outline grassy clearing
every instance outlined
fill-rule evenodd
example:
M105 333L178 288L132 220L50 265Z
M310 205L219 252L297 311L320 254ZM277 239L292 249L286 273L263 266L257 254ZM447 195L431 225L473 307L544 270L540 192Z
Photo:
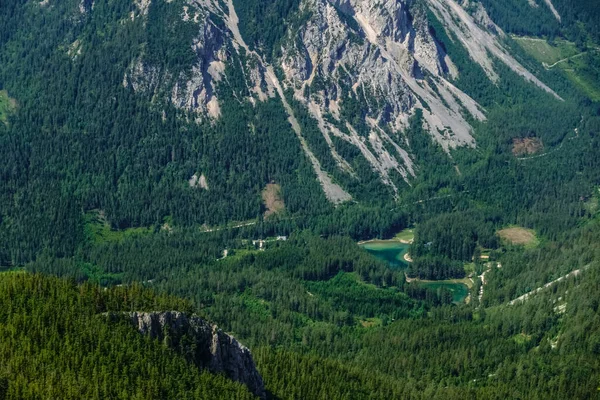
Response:
M360 319L359 321L360 325L364 328L371 328L384 326L383 325L381 318L366 318L364 319Z
M232 249L228 249L228 254L226 258L228 260L237 260L242 259L242 258L251 254L255 254L255 255L260 253L262 252L258 249L252 248L236 248Z
M563 71L570 81L591 99L596 101L600 101L600 79L598 79L600 72L598 68L600 64L600 49L596 46L592 45L582 52L576 47L574 43L557 39L553 45L542 39L514 36L513 38L526 52L543 65L547 69L557 69Z
M539 241L534 230L528 229L520 227L511 227L497 231L500 238L506 242L513 245L524 246L528 248L535 247L539 244Z
M95 244L99 244L107 242L120 242L128 238L143 236L154 233L154 228L131 228L123 230L112 230L109 224L101 211L93 211L86 214L85 219L85 225L84 230L87 241Z
M552 45L543 39L513 36L513 39L529 54L541 63L553 64L562 59L574 56L581 53L577 48L574 43L557 39L553 45Z
M279 213L285 210L285 205L281 196L281 189L280 185L276 184L267 184L265 188L262 193L262 197L266 210L264 214L265 218L267 218L272 215Z
M13 112L16 107L16 102L14 99L10 98L6 90L2 90L0 93L0 122L6 123L8 118L9 114Z
M414 240L414 229L406 229L402 231L395 235L395 238L403 243L408 244L412 244Z
M514 336L513 335L513 339L516 343L521 344L526 344L531 341L532 337L531 335L523 334L525 333L521 333Z

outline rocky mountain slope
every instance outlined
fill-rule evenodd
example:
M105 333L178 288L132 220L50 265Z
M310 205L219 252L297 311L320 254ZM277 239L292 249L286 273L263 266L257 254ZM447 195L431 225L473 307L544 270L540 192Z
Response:
M461 181L466 165L492 151L505 153L514 140L538 136L548 148L555 146L582 120L573 101L577 96L559 71L547 71L510 38L514 33L487 0L462 2L427 0L346 1L322 0L171 0L58 1L30 2L9 0L0 7L9 22L0 32L0 87L16 104L0 128L2 156L0 200L0 237L6 237L14 251L0 251L0 259L16 263L32 260L48 236L61 253L71 254L83 238L81 212L102 212L113 229L158 226L222 225L253 220L267 212L261 194L268 184L280 185L286 214L307 216L330 213L333 205L353 201L366 208L438 197L441 191L463 190ZM572 20L559 0L554 2L564 21ZM80 231L80 238L61 239L59 232ZM567 115L555 124L548 115ZM554 24L558 23L548 8L542 6Z
M317 125L341 173L356 178L356 171L338 151L339 141L356 148L384 183L397 195L401 181L409 185L418 168L411 154L411 145L403 133L411 116L418 110L423 113L423 126L445 151L461 146L476 147L471 122L486 120L485 111L476 101L451 83L462 74L429 27L429 18L433 16L442 22L448 35L460 42L474 62L481 66L492 83L500 79L494 64L502 63L526 80L559 99L558 95L520 64L502 43L504 32L491 20L482 4L477 2L393 0L302 0L281 22L285 32L275 50L266 48L262 41L249 45L241 33L244 15L238 15L235 0L190 0L180 6L181 23L192 23L196 30L192 46L195 56L191 72L174 77L170 70L161 70L141 56L124 75L123 84L137 91L164 95L176 106L194 113L198 119L219 119L224 105L219 96L219 85L227 79L227 65L239 59L249 95L246 100L255 103L278 97L282 101L294 130L329 200L335 203L351 200L351 195L331 179L331 171L326 171L305 140L290 103L292 99L306 109ZM151 0L138 0L130 20L147 18Z

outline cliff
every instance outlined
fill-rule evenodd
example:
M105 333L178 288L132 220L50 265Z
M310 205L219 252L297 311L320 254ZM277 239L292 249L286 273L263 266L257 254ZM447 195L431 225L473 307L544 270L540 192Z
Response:
M258 102L279 97L289 116L293 127L328 199L334 203L348 201L353 197L332 180L334 171L325 168L305 141L284 93L290 93L316 123L335 161L337 172L356 180L360 179L355 166L341 155L340 147L354 147L396 197L403 182L409 186L419 167L405 133L411 117L418 111L423 115L423 127L446 152L461 146L476 147L471 121L486 120L485 110L472 98L453 84L461 73L431 29L430 18L434 15L451 37L457 37L474 63L479 64L493 83L500 78L493 63L502 63L526 80L559 98L555 93L520 64L500 40L505 34L491 19L481 3L431 0L300 0L282 23L283 35L274 48L266 48L259 33L252 44L243 34L243 23L261 24L251 15L238 14L237 1L183 0L178 23L194 23L192 46L195 57L191 70L178 76L170 71L159 72L155 66L140 59L130 67L122 83L138 91L162 94L178 108L191 112L199 120L219 120L224 103L219 92L227 90L227 66L238 63L246 89L244 100L236 94L238 101ZM139 6L152 1L138 3L138 10L132 13L132 19L147 19L147 7ZM347 118L359 113L361 118Z
M192 363L202 369L207 369L213 373L221 373L233 380L242 383L248 387L252 393L261 398L266 398L264 384L262 378L257 370L250 351L233 337L225 333L216 326L196 316L188 316L184 313L173 311L165 312L134 312L129 314L132 323L141 333L163 342L168 346L179 351Z

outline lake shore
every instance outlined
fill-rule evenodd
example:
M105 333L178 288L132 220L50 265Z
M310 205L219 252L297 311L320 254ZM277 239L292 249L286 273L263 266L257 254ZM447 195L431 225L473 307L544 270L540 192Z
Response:
M398 239L394 238L392 239L372 239L361 241L360 241L356 244L360 245L363 245L371 243L393 243L410 244Z
M401 238L397 236L391 239L373 239L361 241L357 244L364 248L376 257L388 263L394 268L406 269L413 260L409 252L410 246L413 242L413 238ZM468 278L459 279L441 280L437 281L433 280L422 280L418 278L411 278L404 272L406 283L414 282L419 285L431 285L436 286L441 285L447 287L453 294L453 298L455 303L465 302L469 295L469 291L473 286L473 281Z
M439 280L428 280L417 278L410 278L405 272L405 278L407 283L416 282L416 283L433 284L464 284L467 288L471 289L474 285L473 279L467 278L457 279Z

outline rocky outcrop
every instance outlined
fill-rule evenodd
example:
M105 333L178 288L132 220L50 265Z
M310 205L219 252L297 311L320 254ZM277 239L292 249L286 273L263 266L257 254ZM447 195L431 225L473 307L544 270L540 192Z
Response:
M143 54L132 63L124 77L123 84L126 88L130 86L137 92L160 96L169 100L178 108L195 113L199 120L206 116L217 119L221 116L221 108L215 92L215 87L223 78L228 58L226 50L226 39L221 31L211 19L211 14L212 7L191 0L181 11L181 22L192 23L198 27L198 31L192 42L192 48L197 57L190 70L174 76L173 71L161 70L155 65L145 62ZM136 0L137 12L132 12L131 20L138 18L147 18L148 10L151 4L151 0Z
M81 14L86 14L90 12L93 9L94 5L94 0L81 0L79 6L79 10Z
M457 69L429 30L426 9L412 1L384 0L363 1L355 0L303 0L300 6L301 12L310 16L298 32L290 31L280 62L286 78L284 84L293 89L297 100L305 104L322 133L340 170L354 177L354 171L338 153L331 138L340 139L357 148L380 178L382 183L390 187L395 194L399 193L398 177L409 184L417 169L410 154L410 145L402 134L417 109L422 111L426 128L434 138L446 150L460 146L475 146L471 128L465 117L468 113L475 120L485 119L482 109L475 101L452 85L450 80L458 75ZM361 126L342 118L344 110L352 103L359 103L365 114Z
M250 351L233 337L201 318L174 311L165 312L135 312L127 314L133 324L139 332L161 341L170 347L178 350L192 363L203 369L207 369L214 373L222 373L230 379L245 384L252 393L262 398L266 397L263 380L257 370ZM115 313L114 317L119 317Z
M210 190L209 189L208 183L206 177L203 173L199 177L198 174L194 174L189 180L188 182L190 187L194 188L198 188L206 190Z
M266 62L266 56L274 49L249 48L238 28L239 19L232 0L186 0L181 13L182 22L194 21L198 29L192 46L198 58L188 74L174 77L139 59L131 65L123 83L137 91L146 91L155 96L160 93L177 107L195 113L199 118L217 119L221 116L220 91L227 90L226 66L234 62L242 69L247 89L244 100L235 94L237 101L247 100L252 104L279 96L304 151L311 163L328 199L335 204L351 200L351 196L331 178L304 138L286 96L291 93L316 122L337 166L337 172L358 180L360 175L337 147L353 145L378 176L397 196L402 179L408 186L418 171L405 133L410 117L421 112L424 127L446 152L460 146L476 146L470 121L485 120L485 112L478 103L451 83L460 73L430 28L429 15L434 14L448 33L462 44L474 62L480 65L493 83L500 78L494 67L495 63L502 62L525 79L558 98L557 94L528 71L512 57L501 41L504 33L491 19L482 4L476 0L462 0L460 4L453 0L301 0L296 13L303 16L302 25L289 24L276 52L277 57ZM145 18L151 0L134 0L138 10L135 17ZM362 115L360 120L348 117L349 112L356 114L358 109Z

